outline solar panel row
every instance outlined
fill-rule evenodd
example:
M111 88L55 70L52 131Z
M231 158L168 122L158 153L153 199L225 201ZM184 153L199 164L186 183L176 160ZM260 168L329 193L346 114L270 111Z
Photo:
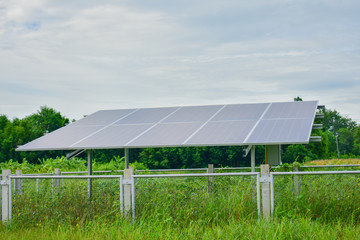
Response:
M178 107L131 109L119 110L105 110L99 111L71 124L46 135L18 148L19 151L42 150L100 149L136 147L194 146L202 146L264 144L277 144L308 143L309 141L318 103L313 101L305 102L292 102L224 105Z

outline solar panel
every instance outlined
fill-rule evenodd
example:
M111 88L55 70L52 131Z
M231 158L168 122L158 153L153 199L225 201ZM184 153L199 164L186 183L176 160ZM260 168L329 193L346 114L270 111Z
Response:
M134 147L144 147L148 146L152 147L159 146L181 146L184 141L195 131L201 126L201 123L195 122L187 123L165 123L159 124L131 142L127 144L127 146Z
M100 130L103 127L99 126L73 126L72 124L65 127L59 129L32 141L18 148L18 150L60 150L71 149L71 145L95 132Z
M140 109L136 111L128 116L116 122L115 124L129 124L148 123L156 123L169 116L170 114L175 112L178 108L150 108L148 109Z
M304 143L308 142L312 128L312 124L313 120L309 119L278 119L276 120L261 120L257 126L247 140L246 143L251 144L265 143L270 144L293 143Z
M263 119L272 119L293 118L305 118L314 119L314 115L317 108L317 102L284 102L280 103L272 103L268 110L264 116Z
M215 105L217 106L199 106L183 107L167 118L162 122L167 123L174 122L172 123L191 122L204 122L206 121L216 113L223 106L219 105Z
M317 108L317 101L298 102L264 103L177 107L108 110L98 111L76 122L48 134L31 142L17 148L18 151L47 150L97 149L143 147L186 146L220 146L258 144L256 145L274 144L309 143L310 135Z
M255 125L256 121L252 120L245 121L237 121L215 122L209 122L190 139L184 143L184 145L197 146L202 146L231 145L235 145L242 144L254 125Z
M129 125L113 125L109 126L93 135L89 136L81 141L71 146L77 149L85 149L91 146L94 148L116 148L119 146L123 146L130 141L154 125L152 124L131 124Z
M128 109L124 110L104 110L96 112L80 120L73 123L71 124L76 126L95 125L101 125L105 126L111 124L115 121L118 121L132 113L136 111L135 109Z
M213 121L219 121L238 120L242 120L259 119L269 104L268 103L266 104L247 104L227 105L225 106L220 113L215 116L212 120Z

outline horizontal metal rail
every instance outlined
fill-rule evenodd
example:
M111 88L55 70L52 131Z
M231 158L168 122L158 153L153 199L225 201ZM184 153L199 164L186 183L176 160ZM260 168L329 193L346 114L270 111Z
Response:
M325 171L307 172L271 172L270 175L321 175L338 174L360 174L360 171L358 170L356 171Z
M251 167L230 167L232 168L228 167L230 168L225 167L223 168L213 168L216 170L236 170L240 169L238 170L247 169L251 169ZM260 167L255 167L255 169L260 169Z
M135 170L135 172L163 172L190 171L205 171L209 168L190 168L188 169L159 169L139 170ZM298 166L301 168L322 168L343 167L360 167L360 164L354 164L350 165L306 165ZM250 167L226 167L222 168L213 168L216 170L249 170L252 168ZM52 176L55 174L53 173L33 173L29 174L22 174L22 176L40 176L47 175ZM68 172L61 172L62 175L75 174L86 174L89 172L85 171L70 171ZM124 170L104 170L100 171L93 171L93 173L101 173L124 172ZM275 169L281 166L273 166L270 168ZM255 169L259 169L261 167L255 167ZM14 174L10 175L13 176L17 176Z
M53 173L33 173L29 174L23 174L20 176L51 176L55 174ZM13 174L10 175L13 176L17 176L19 175Z
M142 170L136 170L136 172L162 172L179 171L204 171L208 169L209 168L192 168L188 169L158 169Z
M319 168L334 167L360 167L360 164L355 164L351 165L307 165L299 166L302 168Z
M60 175L46 176L28 176L20 175L18 176L10 176L11 179L87 179L106 178L123 178L123 176L121 175L82 175L64 176Z
M119 172L124 172L124 170L103 170L101 171L91 171L94 173L104 173ZM81 171L75 172L76 171L72 172L61 172L61 174L86 174L89 172L85 171Z
M256 176L260 174L257 172L248 172L246 173L212 173L186 174L165 174L147 175L133 175L133 178L156 178L179 177L207 177L226 176Z

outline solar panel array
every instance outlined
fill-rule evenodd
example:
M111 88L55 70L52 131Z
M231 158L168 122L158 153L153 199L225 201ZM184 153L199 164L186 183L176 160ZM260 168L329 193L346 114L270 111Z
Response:
M80 120L37 139L18 148L17 151L46 150L100 149L125 148L163 147L178 146L215 146L281 144L305 144L309 141L318 103L317 101L306 101L302 102L291 102L223 105L154 108L112 110L102 110L94 113Z

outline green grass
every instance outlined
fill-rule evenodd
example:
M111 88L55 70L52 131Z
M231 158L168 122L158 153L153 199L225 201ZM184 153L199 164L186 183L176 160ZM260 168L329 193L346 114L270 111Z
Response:
M314 219L321 219L326 222L337 222L337 221L360 224L360 202L357 200L360 199L360 178L359 174L342 174L340 175L322 175L278 176L274 176L275 200L275 215L280 217L284 216L293 218L302 217L306 217Z
M136 179L135 196L136 216L138 220L144 219L172 223L177 223L182 226L188 226L194 222L217 223L234 219L257 219L256 190L256 178L249 176L221 176L217 177L146 178ZM100 219L110 221L121 218L120 210L119 179L93 179L93 195L90 202L87 193L87 179L64 179L60 189L52 189L52 180L46 179L40 180L37 192L36 179L23 179L23 194L13 194L13 225L30 227L42 224L52 225L65 224L74 226L81 225L93 220Z
M13 201L12 215L13 219L13 225L19 225L28 227L35 226L46 223L56 226L59 224L78 225L90 220L107 218L112 220L120 216L120 195L119 191L120 183L118 178L113 179L92 179L93 190L90 202L88 195L88 183L87 179L63 179L61 185L60 189L53 188L51 179L41 179L39 183L39 191L36 191L36 179L23 179L23 194L14 194L12 199Z
M194 239L360 239L360 175L323 175L321 176L298 176L299 191L296 195L295 176L275 176L275 218L268 221L258 220L256 209L255 178L248 176L217 177L149 178L136 180L136 219L133 221L121 216L119 209L119 180L93 180L93 199L90 203L87 194L87 180L63 180L61 191L52 191L52 180L41 180L39 192L36 191L36 180L23 179L23 195L15 195L13 199L13 220L10 226L0 225L0 239Z
M129 240L134 239L173 239L171 240L195 239L287 239L359 239L360 235L360 229L358 225L345 224L338 222L330 224L326 224L320 221L312 220L305 218L290 219L286 218L282 218L269 221L259 221L252 219L245 219L226 221L215 224L206 224L202 222L194 222L184 228L176 224L162 221L143 220L134 222L125 220L112 222L94 221L82 226L60 225L56 227L44 225L30 228L12 227L1 226L0 231L0 239L85 239L125 239Z
M170 178L141 178L136 180L136 216L140 219L147 219L152 218L156 221L164 221L178 223L183 226L187 226L193 222L216 223L231 219L257 219L256 196L256 179L248 176L222 176L220 177L192 177Z

